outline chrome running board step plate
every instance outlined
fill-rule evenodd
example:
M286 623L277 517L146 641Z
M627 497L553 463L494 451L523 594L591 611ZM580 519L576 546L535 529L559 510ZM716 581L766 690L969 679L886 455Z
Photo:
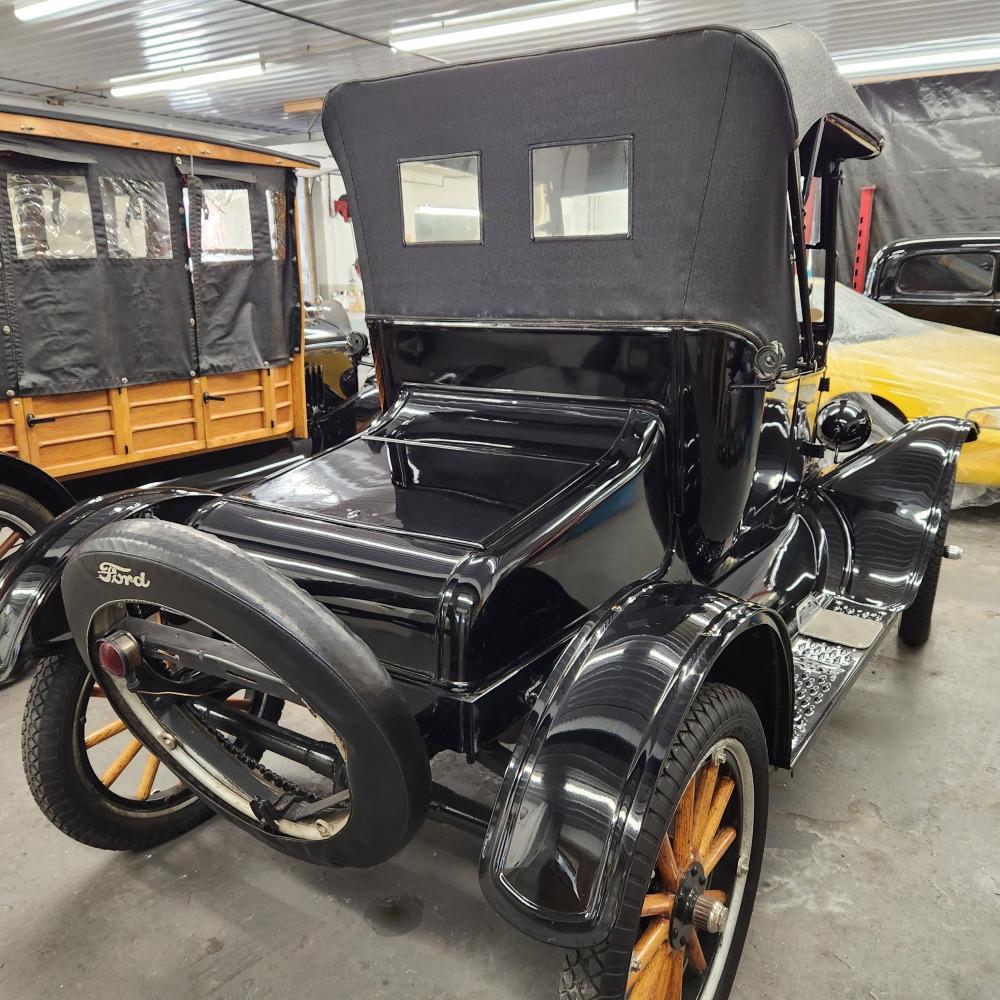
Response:
M795 693L795 701L791 757L793 766L834 707L847 692L863 666L878 647L879 641L893 624L897 615L892 611L834 596L826 607L813 607L800 616L797 634L792 639Z

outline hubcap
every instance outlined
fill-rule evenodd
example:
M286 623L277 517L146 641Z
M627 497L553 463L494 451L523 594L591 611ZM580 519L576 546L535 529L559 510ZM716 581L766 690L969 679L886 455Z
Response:
M682 996L707 1000L714 996L734 932L731 910L740 908L748 869L740 861L749 857L753 826L753 781L749 758L741 743L728 739L720 741L706 754L681 796L670 829L660 847L656 869L642 906L639 932L633 951L626 993L628 1000L681 1000Z

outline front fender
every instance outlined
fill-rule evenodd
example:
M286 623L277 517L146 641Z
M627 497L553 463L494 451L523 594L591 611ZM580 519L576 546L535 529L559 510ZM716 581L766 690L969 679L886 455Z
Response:
M952 416L915 419L889 438L864 451L854 454L814 483L814 500L831 503L838 512L851 546L845 581L847 593L855 600L874 603L898 611L911 605L922 581L942 517L943 503L952 485L961 447L976 432L973 423Z
M479 877L485 896L504 918L531 937L565 947L593 946L606 938L616 918L630 860L658 776L683 719L712 666L726 646L751 627L772 628L784 651L790 685L791 658L785 626L776 613L729 596L691 586L646 584L596 613L561 655L532 710L504 778L483 847Z
M106 524L164 509L164 505L183 503L182 518L216 494L200 490L171 488L129 490L115 495L97 497L66 511L25 542L15 556L5 562L0 573L0 686L17 678L30 664L35 653L29 641L33 621L58 588L65 563L74 547Z

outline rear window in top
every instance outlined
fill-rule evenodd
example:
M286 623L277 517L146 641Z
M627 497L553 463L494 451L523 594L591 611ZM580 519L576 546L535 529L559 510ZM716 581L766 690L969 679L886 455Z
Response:
M971 252L943 252L919 254L905 260L900 268L897 284L899 292L934 294L986 294L992 291L994 282L995 260L992 254Z
M480 158L478 152L443 156L419 160L402 160L398 164L404 244L480 243L482 239L482 215L480 189Z
M628 238L630 231L630 182L631 138L617 138L532 147L530 151L532 198L532 236L534 240L561 239Z

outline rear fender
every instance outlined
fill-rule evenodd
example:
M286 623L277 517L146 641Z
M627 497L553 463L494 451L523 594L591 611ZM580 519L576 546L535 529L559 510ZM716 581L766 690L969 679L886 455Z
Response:
M898 611L911 605L923 578L940 524L962 446L975 432L975 426L969 421L946 416L913 420L889 438L848 458L815 482L813 502L830 503L836 510L846 535L848 558L844 580L845 591L855 600L875 603Z
M659 774L686 712L723 651L751 630L770 630L780 657L786 712L792 684L791 652L785 627L778 614L727 595L689 586L648 584L605 606L591 618L561 655L528 717L499 794L483 848L479 877L485 896L504 918L529 936L565 947L590 947L605 939L614 924L635 844ZM746 662L744 671L774 666Z
M171 519L185 520L194 509L216 495L204 491L188 489L164 488L133 490L111 496L98 497L67 510L26 541L12 558L4 562L0 571L0 685L10 682L24 671L38 652L32 642L32 624L45 612L46 633L53 634L65 629L65 618L61 605L60 582L63 568L70 553L77 545L100 528L110 523L157 512L164 515L167 505L171 508Z
M41 504L54 516L69 510L76 502L69 490L60 482L41 469L29 463L10 455L0 454L0 482L26 493Z

